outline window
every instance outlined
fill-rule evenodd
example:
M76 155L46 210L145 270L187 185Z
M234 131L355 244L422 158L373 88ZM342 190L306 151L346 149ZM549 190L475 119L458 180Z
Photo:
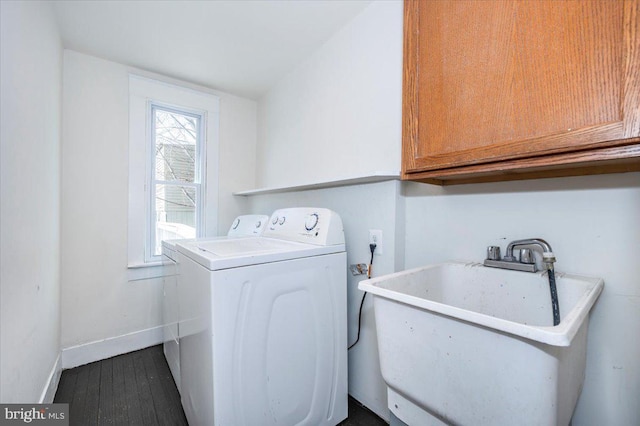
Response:
M203 226L201 222L203 215L202 203L203 195L202 176L204 172L202 133L203 116L174 108L151 103L150 108L151 117L150 148L151 155L149 169L150 218L148 218L149 238L147 253L150 253L150 260L161 255L161 241L167 239L175 239L194 238L202 235Z
M128 259L130 268L158 265L161 260L161 240L199 237L217 234L215 225L217 221L217 149L219 109L219 99L214 95L130 74L129 83L129 245Z

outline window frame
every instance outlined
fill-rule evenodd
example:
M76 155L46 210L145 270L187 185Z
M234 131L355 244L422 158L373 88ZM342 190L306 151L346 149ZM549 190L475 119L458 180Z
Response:
M191 113L204 114L205 119L201 121L203 142L201 144L204 169L201 175L201 215L198 219L202 225L197 236L208 237L217 235L219 179L219 139L220 99L215 91L187 83L144 73L129 73L129 155L128 228L127 267L129 271L129 281L135 281L163 274L150 269L146 273L145 268L162 266L161 256L150 256L149 241L150 203L151 185L148 179L151 173L150 150L151 116L149 106L152 102L157 105Z

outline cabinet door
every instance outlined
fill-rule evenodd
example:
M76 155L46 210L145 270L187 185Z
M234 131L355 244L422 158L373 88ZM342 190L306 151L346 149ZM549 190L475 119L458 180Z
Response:
M589 149L627 145L640 135L640 49L638 0L564 1L553 0L519 1L420 1L406 0L405 5L403 136L403 171L406 179L410 173L551 155Z

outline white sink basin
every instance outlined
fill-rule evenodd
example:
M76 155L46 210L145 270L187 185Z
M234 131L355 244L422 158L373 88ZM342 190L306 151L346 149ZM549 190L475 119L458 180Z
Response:
M389 407L395 415L409 425L437 424L441 421L460 425L531 424L565 425L569 423L583 383L586 358L586 343L589 312L603 288L603 279L556 273L556 279L561 318L560 324L554 328L547 273L529 273L489 268L476 263L448 262L393 274L360 282L359 288L373 294L382 373L389 388Z

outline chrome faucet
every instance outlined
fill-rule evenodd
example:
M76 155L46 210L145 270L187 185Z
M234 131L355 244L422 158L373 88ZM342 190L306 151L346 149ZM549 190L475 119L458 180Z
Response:
M487 250L487 258L484 262L485 266L529 272L536 272L537 270L530 248L521 248L518 260L513 254L514 247L536 245L541 247L543 251L542 255L549 281L551 300L551 305L553 316L553 326L560 324L560 311L557 290L555 281L554 264L556 260L550 245L545 240L538 238L533 238L513 241L508 244L504 258L500 259L500 248L497 246L489 246Z
M530 249L524 248L519 251L519 258L516 258L513 253L515 247L536 245L541 247L543 251L542 256L547 270L553 270L553 264L556 260L550 245L545 240L538 238L531 239L526 239L513 241L508 244L505 255L501 260L500 255L500 248L497 246L490 246L487 250L487 258L484 262L485 266L516 270L530 272L537 272L534 258Z

